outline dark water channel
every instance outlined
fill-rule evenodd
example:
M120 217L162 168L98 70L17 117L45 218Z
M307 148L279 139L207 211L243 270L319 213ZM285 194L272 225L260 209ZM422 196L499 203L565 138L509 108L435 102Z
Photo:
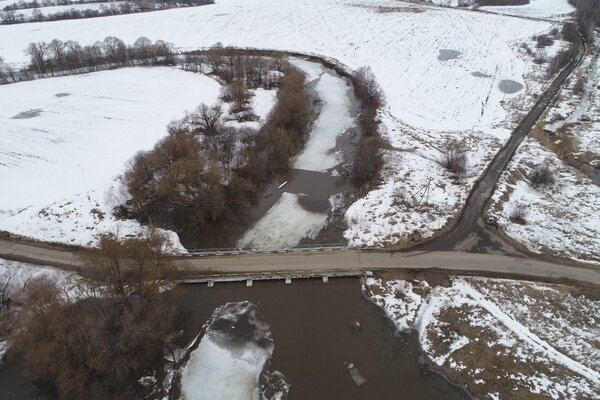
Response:
M0 399L5 400L49 400L53 398L46 394L40 389L35 386L20 373L17 369L10 365L6 364L2 364L0 367Z
M270 369L282 371L291 387L289 395L290 400L351 399L443 399L447 400L468 398L463 392L445 381L437 374L424 371L419 362L419 351L416 334L397 337L389 321L385 318L382 311L363 297L358 279L331 279L326 285L319 280L293 281L290 286L282 282L255 282L253 287L248 288L242 283L217 284L212 289L202 285L184 285L175 289L176 303L183 313L182 318L186 339L190 339L201 330L201 326L211 315L215 307L230 301L249 301L255 303L265 320L272 328L275 349ZM345 360L354 363L367 380L366 384L357 388L344 364ZM352 330L351 322L358 319L362 327L359 331Z

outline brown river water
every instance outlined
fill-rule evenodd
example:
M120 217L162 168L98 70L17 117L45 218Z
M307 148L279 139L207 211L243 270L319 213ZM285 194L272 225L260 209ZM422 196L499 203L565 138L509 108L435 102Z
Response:
M359 281L353 278L329 279L326 284L319 280L297 280L288 285L281 281L256 282L249 288L243 283L217 283L212 289L202 285L182 285L174 289L170 294L181 315L178 319L186 340L196 335L216 307L231 301L249 301L255 303L267 323L271 326L275 347L270 369L282 372L290 386L289 400L309 400L341 399L345 400L428 399L450 400L469 398L463 391L447 382L439 375L424 368L415 333L398 335L379 308L363 297ZM12 368L0 365L0 398L4 400L18 400L51 399L38 391ZM360 387L356 386L344 364L345 360L354 363L367 382ZM355 332L350 325L354 321L360 321L361 329Z

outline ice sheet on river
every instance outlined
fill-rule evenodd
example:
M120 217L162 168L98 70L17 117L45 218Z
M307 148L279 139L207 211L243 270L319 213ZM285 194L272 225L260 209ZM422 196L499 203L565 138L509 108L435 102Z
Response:
M237 245L243 248L282 248L291 247L297 245L301 239L307 236L316 228L322 225L327 220L327 214L321 213L316 213L305 210L298 202L298 195L284 192L274 206L248 231L244 235Z
M182 375L182 398L186 400L245 400L266 398L263 393L270 392L272 376L277 379L276 385L283 383L284 388L280 398L284 398L288 387L280 374L267 373L261 377L274 351L274 344L269 325L262 319L255 305L247 302L229 303L216 309L197 348L193 351Z
M324 103L304 149L295 162L294 168L313 171L325 171L334 167L341 162L340 156L335 150L337 137L351 127L354 122L350 112L351 105L348 93L350 87L345 80L325 72L319 79L315 88L319 97ZM303 69L310 62L297 65ZM307 73L312 74L310 68Z

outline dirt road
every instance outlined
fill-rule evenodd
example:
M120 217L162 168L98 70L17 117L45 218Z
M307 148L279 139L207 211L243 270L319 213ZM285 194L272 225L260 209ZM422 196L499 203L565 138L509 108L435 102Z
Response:
M447 233L437 239L416 248L420 250L428 250L441 251L458 249L462 243L469 242L469 248L478 251L483 251L492 249L506 252L506 244L486 229L481 219L482 213L502 173L512 158L518 147L529 133L536 122L544 112L566 80L580 63L586 51L585 43L582 37L578 37L578 53L557 76L528 113L515 128L510 138L505 145L497 154L490 164L488 168L475 186L469 197L462 213L452 229ZM467 250L464 246L461 250Z
M600 270L596 269L569 266L520 257L514 257L497 254L480 254L460 252L411 252L405 253L377 251L346 250L344 251L233 255L204 257L180 257L175 260L177 266L193 274L258 272L355 270L370 269L438 269L456 273L463 272L498 276L532 278L536 280L569 280L600 285ZM0 239L0 257L10 259L72 269L76 269L82 266L76 250L71 250Z

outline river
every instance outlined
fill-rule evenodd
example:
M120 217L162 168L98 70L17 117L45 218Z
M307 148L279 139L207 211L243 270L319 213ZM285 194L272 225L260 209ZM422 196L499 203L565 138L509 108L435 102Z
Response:
M331 279L326 284L318 280L297 280L288 285L283 282L256 282L249 288L241 283L216 284L212 289L202 285L180 285L171 292L172 300L181 312L178 324L184 331L184 342L198 333L215 308L229 301L249 301L255 303L272 330L275 348L270 369L281 371L291 386L289 400L322 399L401 399L448 400L468 398L464 392L445 381L442 377L432 372L427 372L420 361L420 354L416 333L397 335L381 310L362 296L359 280L352 278ZM4 400L45 400L50 398L41 395L11 368L4 366L0 368L0 397ZM344 365L345 361L353 362L368 382L357 388ZM352 321L359 321L362 329L355 331L351 326Z
M181 319L187 341L199 332L203 323L209 318L216 307L230 301L249 301L255 303L267 323L271 326L275 347L270 369L282 372L291 386L289 396L290 400L321 399L442 399L447 400L468 398L464 392L448 383L437 374L425 371L419 360L420 354L416 334L396 335L392 326L379 308L364 298L358 280L352 278L330 279L326 284L318 280L298 280L287 286L284 282L256 282L249 288L242 283L217 284L212 289L202 285L184 285L175 289L176 303L183 314ZM360 387L355 385L344 365L345 360L354 363L368 382ZM351 326L352 321L359 321L362 329L355 331Z

